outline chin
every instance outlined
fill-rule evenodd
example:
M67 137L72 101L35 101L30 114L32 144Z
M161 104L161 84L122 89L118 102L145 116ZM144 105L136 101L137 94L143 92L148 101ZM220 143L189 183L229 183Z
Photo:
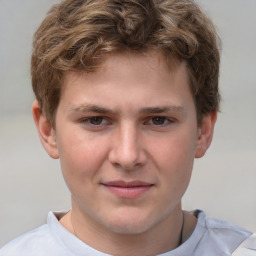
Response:
M149 229L147 225L140 223L131 223L125 222L127 223L117 223L113 225L110 226L110 228L114 233L126 235L133 235L140 234L145 232Z
M115 233L122 234L126 235L139 234L146 232L152 228L157 221L153 219L148 216L140 214L133 214L128 212L126 213L118 216L116 215L113 217L111 219L108 223L108 229L112 230Z

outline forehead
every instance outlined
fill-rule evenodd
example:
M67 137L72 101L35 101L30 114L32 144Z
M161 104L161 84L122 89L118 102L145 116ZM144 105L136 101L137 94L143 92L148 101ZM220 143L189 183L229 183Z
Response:
M104 82L108 79L112 78L127 77L134 74L130 74L137 70L141 74L140 78L144 76L147 77L150 75L152 80L153 77L157 78L162 78L167 75L183 72L183 76L187 78L188 74L187 73L186 63L175 58L165 55L159 51L153 50L150 50L140 53L132 51L127 51L120 53L114 53L106 57L102 63L95 70L91 72L85 72L80 70L76 71L68 71L64 73L64 77L62 87L63 89L67 86L84 77L88 80L98 80L102 79Z
M66 72L62 94L59 104L67 110L76 110L76 111L92 109L97 110L107 109L109 113L140 113L146 109L171 109L180 109L185 110L194 106L193 99L189 88L187 76L187 71L185 63L176 61L171 62L167 62L163 55L157 52L150 52L141 54L130 53L110 55L99 68L99 69L92 73L76 72Z

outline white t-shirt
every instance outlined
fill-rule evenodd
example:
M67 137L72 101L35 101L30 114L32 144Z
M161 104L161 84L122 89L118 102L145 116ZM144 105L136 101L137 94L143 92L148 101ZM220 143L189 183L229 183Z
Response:
M256 256L256 235L250 232L224 221L216 219L206 218L204 213L201 211L197 211L198 221L195 230L187 241L177 248L171 251L161 254L161 256L244 256ZM50 212L48 215L47 224L24 234L13 240L4 246L0 251L0 256L107 256L108 254L103 253L89 246L80 240L63 227L59 222L57 217L59 213Z

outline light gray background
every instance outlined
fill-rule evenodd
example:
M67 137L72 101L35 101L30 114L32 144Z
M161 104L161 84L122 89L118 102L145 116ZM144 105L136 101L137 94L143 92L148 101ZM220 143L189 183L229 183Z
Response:
M256 232L256 83L256 54L255 50L256 42L256 0L200 0L199 2L216 24L223 43L223 48L220 83L221 90L223 97L222 112L219 116L216 128L214 141L211 148L203 159L196 160L191 184L184 198L184 208L191 210L197 208L204 209L209 216L225 219ZM11 238L44 223L49 210L64 210L69 209L70 197L62 178L58 160L51 160L41 146L33 122L30 109L34 97L31 89L29 73L32 34L43 18L46 12L55 1L45 0L0 0L0 130L0 247Z

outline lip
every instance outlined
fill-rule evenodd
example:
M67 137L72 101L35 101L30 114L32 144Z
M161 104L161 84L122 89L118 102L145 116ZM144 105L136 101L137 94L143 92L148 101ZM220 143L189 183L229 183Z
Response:
M101 183L107 190L118 197L128 199L134 199L139 197L146 193L146 192L152 188L153 184L142 181L134 180L136 181L128 181L118 180L116 181L112 181L104 183Z

